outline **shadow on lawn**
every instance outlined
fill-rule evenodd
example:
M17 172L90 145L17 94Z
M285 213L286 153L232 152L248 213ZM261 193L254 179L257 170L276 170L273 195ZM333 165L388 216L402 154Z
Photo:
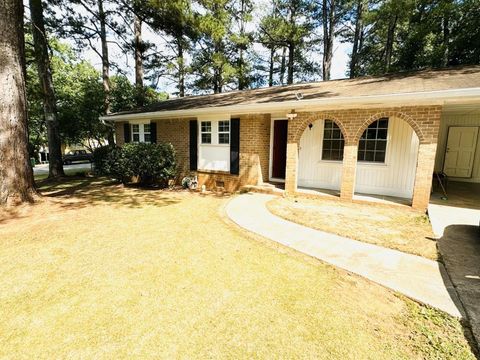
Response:
M43 196L63 200L70 200L61 203L62 208L71 209L76 209L88 206L106 204L112 204L116 206L124 206L132 208L140 208L146 205L157 206L166 206L175 204L180 202L181 200L169 194L164 193L163 190L156 188L141 188L129 186L124 186L108 179L96 178L71 177L58 180L43 180L38 182L37 185Z

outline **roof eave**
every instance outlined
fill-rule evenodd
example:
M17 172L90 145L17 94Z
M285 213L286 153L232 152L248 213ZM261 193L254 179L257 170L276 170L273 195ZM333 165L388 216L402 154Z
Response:
M353 108L392 105L397 106L408 101L408 105L442 104L446 101L463 101L480 100L480 87L472 88L416 92L346 97L334 97L317 99L299 100L292 100L280 102L274 102L211 107L180 110L163 110L151 112L120 114L114 114L100 117L101 120L114 121L123 121L145 119L149 120L178 118L195 117L202 115L226 113L230 115L252 113L262 113L277 112L283 110L295 109L295 111L314 110L323 110L343 108Z

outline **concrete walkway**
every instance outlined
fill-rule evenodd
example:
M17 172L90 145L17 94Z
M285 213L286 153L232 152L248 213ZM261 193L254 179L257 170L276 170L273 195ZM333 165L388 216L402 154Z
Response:
M451 315L458 317L462 317L461 307L453 287L442 264L431 260L370 244L364 243L313 229L284 220L270 213L266 207L266 203L275 197L269 195L248 193L235 197L227 204L226 211L229 218L243 228L269 239L326 262L357 274L418 301L440 309Z

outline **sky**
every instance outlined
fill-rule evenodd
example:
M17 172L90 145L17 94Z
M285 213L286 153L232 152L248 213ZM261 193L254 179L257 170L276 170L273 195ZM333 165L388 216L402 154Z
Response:
M337 39L334 43L334 51L331 72L331 78L336 79L345 78L349 59L349 54L351 51L351 44L347 43L342 43ZM109 44L109 57L125 72L127 76L133 83L134 79L134 61L133 54L125 55L119 47L113 44ZM144 24L142 36L144 40L156 44L160 50L166 41L158 35L150 31L148 27ZM93 50L86 48L81 56L90 62L101 72L101 60ZM253 19L260 19L268 7L269 0L257 0L255 4ZM172 95L176 90L175 85L164 79L159 82L157 90L166 92ZM100 51L100 44L97 40L95 44L96 48ZM319 53L317 61L321 64L321 53ZM252 29L256 27L255 20L251 25ZM116 70L112 69L110 73L115 74Z

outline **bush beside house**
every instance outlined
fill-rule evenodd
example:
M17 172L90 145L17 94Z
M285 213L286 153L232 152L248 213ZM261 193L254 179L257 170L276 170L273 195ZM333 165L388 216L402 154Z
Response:
M163 186L167 185L169 180L174 178L176 174L176 162L175 151L173 147L170 143L159 143L155 144L143 143L129 143L122 147L110 146L101 147L95 150L94 155L94 164L96 173L100 175L109 176L118 180L125 184L134 179L140 184L146 184L157 183Z

